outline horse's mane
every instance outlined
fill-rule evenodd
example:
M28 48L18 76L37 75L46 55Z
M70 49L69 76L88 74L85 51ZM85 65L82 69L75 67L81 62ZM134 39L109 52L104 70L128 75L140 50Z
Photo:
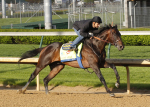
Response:
M109 25L106 25L100 28L99 31L100 29L99 33L95 34L94 35L94 36L98 36L99 35L106 30L113 28L116 28L117 26L118 25L113 26L112 27L110 23Z

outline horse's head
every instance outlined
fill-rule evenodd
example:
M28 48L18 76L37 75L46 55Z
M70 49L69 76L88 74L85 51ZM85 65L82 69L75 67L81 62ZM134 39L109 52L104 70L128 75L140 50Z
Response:
M118 29L117 30L117 25L113 26L113 27L110 25L109 24L110 28L108 32L109 36L108 34L108 41L114 45L119 49L117 50L123 50L124 48L123 41L122 43L121 35Z
M108 42L106 43L111 43L112 44L118 48L118 50L123 50L124 48L124 47L123 43L121 39L121 35L117 28L117 25L113 26L113 28L111 25L107 26L106 30L103 31L106 31L102 33L105 33L100 35L104 36L104 35L106 36L102 39Z
M99 33L98 33L94 35L96 36L92 37L96 39L96 44L97 43L98 43L100 48L102 45L101 43L104 43L105 42L104 46L105 45L107 44L105 43L110 43L117 47L119 51L120 50L123 50L124 48L124 47L123 43L121 39L121 35L117 28L117 25L113 26L113 28L110 24L108 27L108 25L100 29ZM99 43L101 42L97 42L98 41L102 41L104 42Z

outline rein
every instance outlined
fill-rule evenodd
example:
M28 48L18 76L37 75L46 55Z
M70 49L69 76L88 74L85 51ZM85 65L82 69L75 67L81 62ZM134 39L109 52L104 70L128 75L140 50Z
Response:
M100 41L102 41L106 43L111 43L109 44L115 45L115 43L112 43L107 41L95 36L94 36L89 39L93 39L94 38ZM92 46L89 46L98 57L100 58L101 54L100 56L93 50ZM112 32L111 30L111 34L112 36ZM117 40L117 42L118 42L118 41Z
M94 36L90 38L90 39L94 38L101 41L112 44L113 45L114 45L119 41L121 40L117 40L113 43L109 42L106 40L104 40L98 37ZM111 28L110 33L112 37L113 37L112 30ZM115 38L113 38L113 39L114 39Z
M90 39L94 38L98 40L103 41L107 43L109 43L113 45L115 44L113 43L111 43L105 40L99 38L95 36L91 37Z

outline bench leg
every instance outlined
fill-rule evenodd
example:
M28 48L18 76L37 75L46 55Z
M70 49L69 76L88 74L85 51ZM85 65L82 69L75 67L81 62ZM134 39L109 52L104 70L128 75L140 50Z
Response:
M36 88L38 92L39 90L40 92L39 80L39 73L36 77L37 84L36 82L37 86Z
M127 74L127 94L130 94L130 75L129 68L130 67L126 66Z

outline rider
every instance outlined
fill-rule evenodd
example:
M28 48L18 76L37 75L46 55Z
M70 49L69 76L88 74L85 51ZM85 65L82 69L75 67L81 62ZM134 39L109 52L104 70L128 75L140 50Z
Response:
M73 42L71 45L70 50L71 51L77 51L76 45L84 38L87 37L92 37L94 32L94 34L95 34L99 32L98 27L99 29L100 25L102 22L101 18L98 16L96 16L91 19L87 20L75 21L74 25L73 23L73 28L76 33L78 36ZM92 34L89 34L90 33Z

